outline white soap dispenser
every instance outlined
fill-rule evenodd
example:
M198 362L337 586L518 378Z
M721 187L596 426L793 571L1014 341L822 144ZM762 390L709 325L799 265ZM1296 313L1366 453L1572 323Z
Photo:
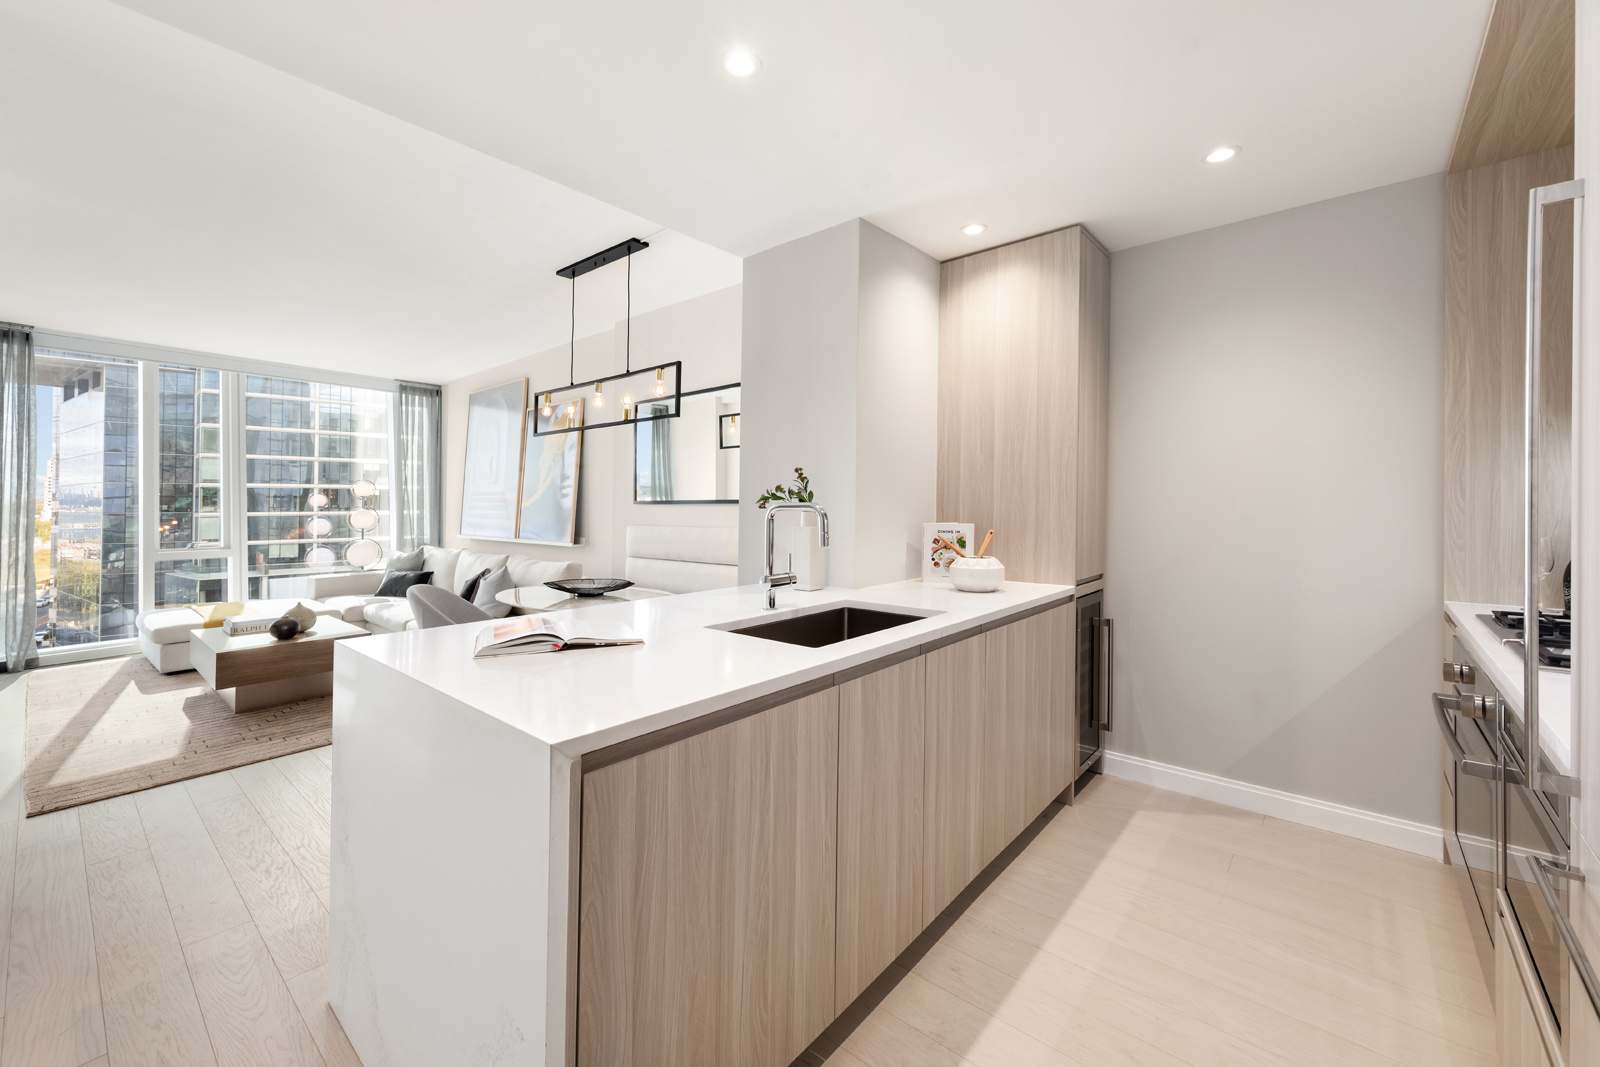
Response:
M820 529L815 512L800 512L800 524L793 529L791 543L791 558L793 572L796 576L795 589L813 591L822 589L825 583L826 551L820 540Z

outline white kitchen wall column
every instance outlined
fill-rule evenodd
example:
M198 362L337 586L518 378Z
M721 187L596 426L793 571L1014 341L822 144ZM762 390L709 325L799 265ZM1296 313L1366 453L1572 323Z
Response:
M831 520L827 584L855 588L920 574L919 542L922 522L935 520L939 286L939 262L868 222L856 219L749 257L744 266L741 462L740 582L758 581L763 564L765 514L749 505L764 489L793 480L794 468L803 466ZM778 566L786 561L787 529L780 535Z

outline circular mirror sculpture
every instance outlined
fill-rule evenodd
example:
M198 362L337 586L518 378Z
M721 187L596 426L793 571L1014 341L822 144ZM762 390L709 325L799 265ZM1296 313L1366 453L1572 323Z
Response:
M375 510L365 507L360 507L350 512L348 516L348 522L351 528L364 532L375 529L379 522L379 515Z
M364 568L372 566L381 560L383 556L381 548L376 541L368 539L362 539L347 544L345 551L345 561L355 567Z
M332 532L332 523L326 518L318 516L313 518L306 523L306 531L315 537L326 536Z
M370 497L376 494L377 488L374 482L368 479L362 479L355 482L351 487L351 491L353 495L359 498L365 498Z
M323 569L335 563L337 558L332 549L319 545L310 550L305 557L306 566L316 569Z

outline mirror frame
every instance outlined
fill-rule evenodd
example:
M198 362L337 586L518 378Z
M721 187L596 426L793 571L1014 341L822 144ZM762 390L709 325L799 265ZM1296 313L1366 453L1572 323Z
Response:
M637 425L635 425L631 460L630 464L633 502L639 505L706 505L710 504L727 505L738 505L740 501L736 498L726 499L640 500L638 496L638 479L637 468L638 456ZM742 388L742 382L737 381L712 387L680 393L679 405L680 419L682 410L682 401L695 396L723 391L734 388ZM719 451L722 450L719 419L718 434Z

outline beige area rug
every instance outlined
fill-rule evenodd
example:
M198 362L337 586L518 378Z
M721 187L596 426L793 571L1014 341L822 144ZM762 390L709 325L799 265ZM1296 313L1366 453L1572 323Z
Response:
M45 668L30 672L27 679L25 793L27 815L40 814L266 760L332 743L331 697L313 698L255 712L235 713L193 670L162 676L142 655Z

